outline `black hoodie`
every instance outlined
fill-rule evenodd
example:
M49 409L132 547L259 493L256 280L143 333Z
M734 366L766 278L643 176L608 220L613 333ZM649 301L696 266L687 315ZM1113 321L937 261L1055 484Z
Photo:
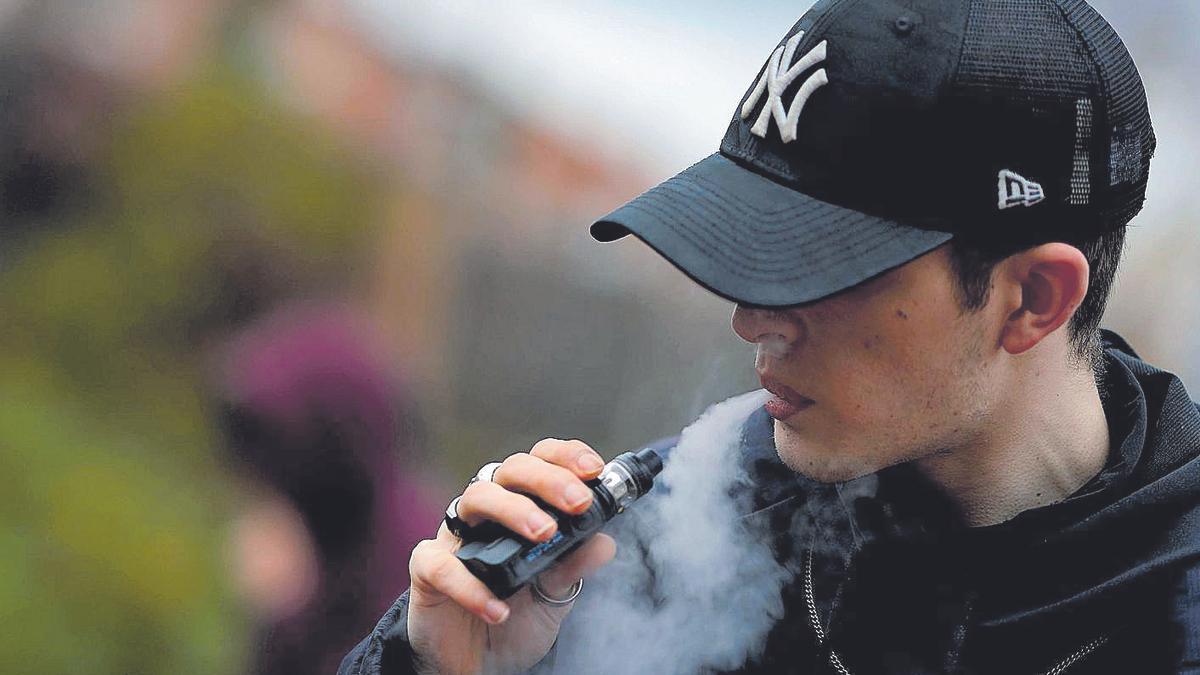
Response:
M769 633L763 653L737 673L978 673L983 674L1200 673L1200 412L1176 376L1143 363L1122 339L1106 331L1101 393L1113 448L1104 470L1067 500L1025 512L1002 524L980 528L964 528L943 496L906 464L879 472L874 496L849 501L835 487L812 482L785 468L774 451L771 418L758 412L747 421L741 455L756 487L747 521L769 526L777 556L801 571L784 590L785 615ZM407 593L347 658L338 672L345 675L390 675L411 671L405 633ZM797 510L809 510L813 518L795 518ZM669 462L671 442L659 445Z

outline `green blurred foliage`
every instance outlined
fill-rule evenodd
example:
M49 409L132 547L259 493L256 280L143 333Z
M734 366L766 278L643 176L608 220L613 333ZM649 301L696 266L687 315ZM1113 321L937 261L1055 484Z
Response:
M0 655L21 673L235 673L243 669L251 629L233 591L224 560L226 525L239 497L223 467L207 403L212 384L210 347L241 322L290 297L334 292L351 281L357 261L372 237L381 183L306 121L272 103L255 84L218 65L184 86L131 104L116 124L111 143L91 170L95 178L86 209L49 228L10 243L0 284L0 558Z

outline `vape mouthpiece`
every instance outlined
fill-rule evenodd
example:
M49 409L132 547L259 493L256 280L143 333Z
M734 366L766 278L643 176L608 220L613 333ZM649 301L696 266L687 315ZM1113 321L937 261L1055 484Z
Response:
M650 448L646 448L637 452L633 457L645 467L648 472L648 480L651 481L662 471L663 467L662 459L654 449ZM646 489L649 490L649 483Z

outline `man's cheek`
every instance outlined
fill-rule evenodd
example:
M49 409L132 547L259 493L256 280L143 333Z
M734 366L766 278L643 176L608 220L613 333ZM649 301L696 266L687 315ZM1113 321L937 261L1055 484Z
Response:
M875 369L867 376L860 376L845 379L841 384L841 395L838 407L842 415L851 419L865 421L885 413L894 406L893 402L897 394L897 375L889 372L885 369Z
M831 405L820 420L824 432L828 435L840 439L843 444L855 445L856 441L872 435L874 430L883 423L879 406L872 403L869 398L855 398L836 405Z

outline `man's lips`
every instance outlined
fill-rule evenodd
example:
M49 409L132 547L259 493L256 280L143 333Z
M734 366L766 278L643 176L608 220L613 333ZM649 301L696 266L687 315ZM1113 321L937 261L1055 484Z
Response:
M768 414L778 420L784 420L814 405L815 401L804 396L773 379L761 375L760 380L763 388L775 396L763 406Z

